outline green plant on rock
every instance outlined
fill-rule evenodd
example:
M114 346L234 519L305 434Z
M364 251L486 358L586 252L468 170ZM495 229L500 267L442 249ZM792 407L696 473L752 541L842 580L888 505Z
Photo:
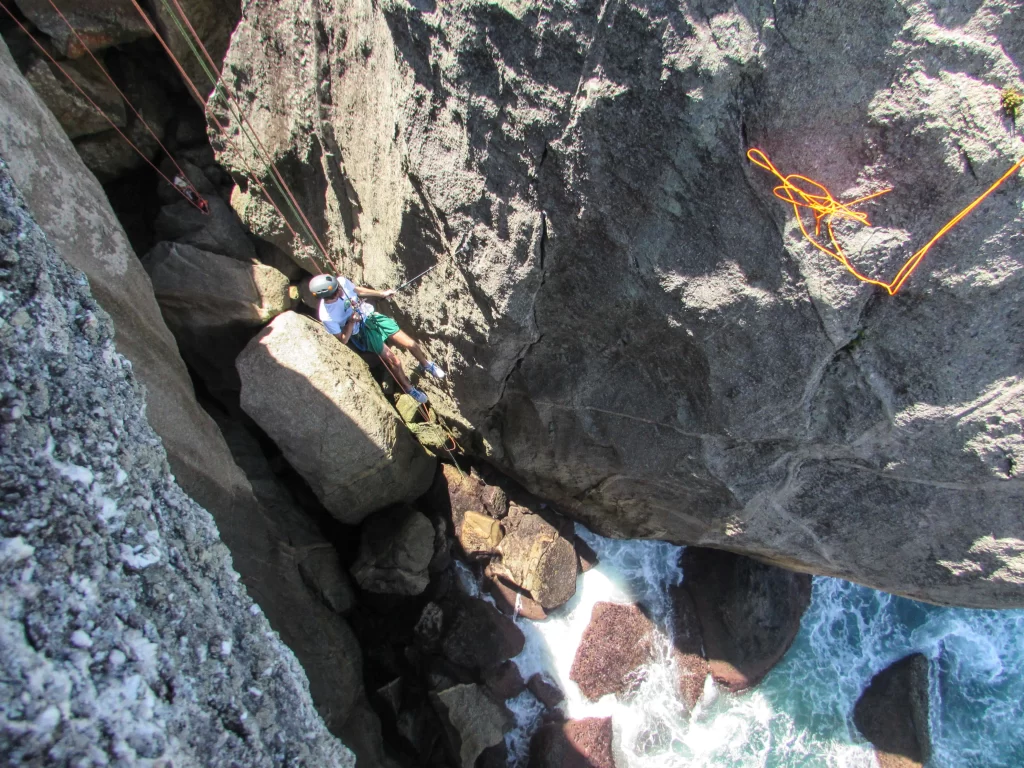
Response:
M1008 88L1003 91L1001 98L1001 106L1003 111L1008 118L1015 120L1019 110L1024 103L1024 96L1017 90L1013 88Z

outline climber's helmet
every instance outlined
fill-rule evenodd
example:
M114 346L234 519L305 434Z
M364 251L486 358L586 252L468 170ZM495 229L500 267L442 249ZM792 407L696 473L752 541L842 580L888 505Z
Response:
M309 283L309 290L314 297L321 299L326 299L331 298L336 295L340 288L340 282L333 276L324 274L313 277Z

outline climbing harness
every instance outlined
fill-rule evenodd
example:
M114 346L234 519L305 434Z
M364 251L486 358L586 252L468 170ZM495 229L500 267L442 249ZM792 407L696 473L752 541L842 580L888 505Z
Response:
M942 227L931 239L908 259L891 282L887 283L865 276L852 265L836 238L832 224L834 217L850 219L870 227L867 214L854 210L854 206L888 193L891 189L882 190L846 203L838 202L823 185L807 177L797 174L783 175L771 162L766 154L758 149L749 149L746 155L751 162L776 176L781 183L772 190L775 196L792 205L801 233L814 247L838 261L859 280L883 288L892 296L900 290L934 245L1008 179L1017 173L1024 165L1024 156L983 193ZM801 208L809 208L813 212L815 224L814 235L820 237L822 220L824 221L832 249L827 248L810 235L801 216Z
M53 1L49 0L51 6L72 32L80 44L135 116L176 168L177 174L174 181L167 177L138 146L136 146L111 118L88 94L24 25L3 1L0 6L19 28L89 103L111 126L132 149L137 153L176 191L202 213L207 214L209 210L206 202L188 179L187 175L163 144L155 133L96 57L90 48Z

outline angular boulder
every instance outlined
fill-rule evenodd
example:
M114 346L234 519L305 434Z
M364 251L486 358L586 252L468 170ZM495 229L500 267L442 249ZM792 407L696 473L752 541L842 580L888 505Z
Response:
M464 514L462 524L458 533L458 540L466 557L470 559L487 558L496 553L503 536L500 524L494 519L488 516L472 510L467 510Z
M291 465L302 475L329 512L344 523L357 524L371 512L394 503L414 500L432 484L435 462L414 439L381 392L362 359L326 331L320 323L291 311L278 316L246 346L235 362L241 379L241 406L274 441Z
M709 671L709 666L704 654L700 625L692 599L682 585L671 587L669 593L672 606L672 658L676 668L678 693L688 709L692 710L703 694L704 685Z
M517 696L525 690L526 686L518 667L512 660L506 660L490 670L483 672L483 683L497 699L503 701Z
M492 564L495 573L523 589L547 611L564 604L575 594L578 571L578 560L571 536L567 538L554 525L539 514L525 514L510 518L505 522L508 529L497 549L502 559Z
M301 579L306 586L323 604L336 613L343 616L349 613L356 605L356 595L349 576L343 567L340 555L332 545L326 542L301 547L296 552L296 558Z
M111 129L110 122L83 96L51 62L36 57L25 70L25 77L59 122L70 139ZM84 60L80 63L64 62L60 66L88 95L118 127L124 128L127 123L124 101L102 73L98 72L90 60Z
M915 653L901 659L874 676L859 698L854 709L853 718L858 730L874 745L880 768L919 768L929 761L931 753L931 744L928 715L929 709L929 660L924 654Z
M238 260L183 244L164 242L155 247L141 260L151 279L163 318L174 335L183 358L203 380L212 394L230 397L241 388L234 362L257 328L293 306L287 277L273 267Z
M613 745L612 718L590 718L547 724L537 731L530 743L529 768L615 768Z
M799 631L801 619L809 604L811 595L811 577L765 564L742 556L715 550L689 547L682 554L683 586L691 597L699 621L705 654L715 681L734 693L755 686L786 653Z
M154 225L155 234L157 239L190 245L203 251L219 254L250 263L258 257L256 247L250 235L241 224L233 210L218 196L210 194L206 198L210 213L204 214L188 201L179 197L174 203L162 207Z
M502 741L506 730L512 727L514 720L506 708L489 697L482 686L474 684L463 684L430 695L434 708L443 722L450 749L461 768L473 768L475 761L483 750Z
M558 706L558 704L564 700L565 696L561 689L544 675L540 673L536 673L531 676L527 682L527 688L547 709L551 710Z
M462 520L466 511L471 510L482 513L499 520L507 515L509 504L507 494L498 486L487 484L474 469L466 473L453 466L446 464L442 466L442 474L432 492L433 501L441 511L450 512L457 536L461 528Z
M632 672L653 659L654 624L636 604L626 605L602 602L594 606L590 621L581 639L570 672L570 679L577 683L583 696L593 701L609 693L622 693L630 687Z
M520 616L535 621L540 621L546 619L548 614L543 607L520 589L510 584L503 578L497 575L492 564L486 567L484 573L484 587L494 600L499 610L507 616L514 618Z
M354 578L364 590L378 594L415 595L422 593L429 583L428 567L434 553L434 529L428 518L412 507L400 505L376 513L363 522L359 553L351 570Z
M445 604L446 621L445 632L441 647L445 657L456 664L475 669L488 669L519 654L524 648L525 638L521 631L513 622L484 600L458 594Z
M78 35L78 37L47 0L16 0L17 7L33 24L48 35L61 55L73 58L84 56L87 52L79 39L84 40L89 49L95 51L153 35L145 21L129 0L76 0L72 3L57 4Z

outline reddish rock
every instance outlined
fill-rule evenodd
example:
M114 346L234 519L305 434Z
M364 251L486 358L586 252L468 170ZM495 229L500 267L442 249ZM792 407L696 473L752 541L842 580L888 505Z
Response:
M489 566L485 571L485 588L494 599L500 611L507 616L512 617L518 615L528 619L537 621L547 619L547 614L543 607L527 595L510 585L495 574ZM518 614L516 611L518 597Z
M517 666L513 661L507 660L483 674L483 683L498 699L503 701L517 696L523 692L527 687Z
M536 673L530 677L526 685L530 692L548 709L554 709L565 698L564 694L560 688L540 673Z
M462 473L455 467L447 464L442 464L442 470L431 493L432 500L440 513L450 512L456 537L460 535L465 512L471 510L484 513L495 519L504 518L508 512L508 498L501 488L486 484L474 471L468 474Z
M585 573L594 567L599 563L599 559L597 555L589 545L582 539L577 536L574 539L574 546L577 556L579 572Z
M714 680L732 692L741 691L756 685L785 654L799 631L801 618L811 600L811 577L768 565L743 556L716 550L688 547L683 554L684 587L692 599L700 625L704 649Z
M624 605L609 603L599 603L594 606L590 622L582 637L570 673L570 679L576 682L586 699L595 700L609 693L620 693L629 687L629 675L652 658L653 623L636 604Z
M672 652L677 671L677 685L680 698L685 702L688 709L692 709L702 696L705 681L709 671L709 665L703 654L702 640L699 621L691 598L682 585L670 588L670 596L673 608L672 625Z
M874 745L881 768L919 768L929 760L931 749L928 722L928 658L921 654L913 654L898 661L873 677L855 705L853 719L858 729Z
M615 764L612 746L612 722L610 718L589 718L545 725L533 737L530 748L529 768L615 768Z
M526 639L513 622L484 600L459 595L445 602L446 629L441 648L444 656L451 661L465 667L483 669L492 667L519 654L523 649Z

